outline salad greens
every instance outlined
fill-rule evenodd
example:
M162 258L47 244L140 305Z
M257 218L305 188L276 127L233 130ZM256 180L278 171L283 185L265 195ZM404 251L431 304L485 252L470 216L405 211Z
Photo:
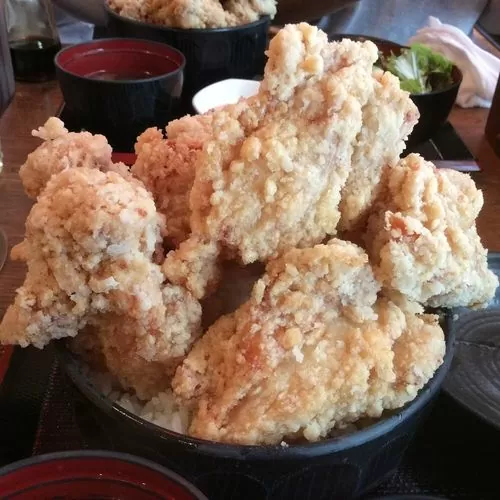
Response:
M443 89L448 87L453 84L452 73L453 63L441 55L433 51L429 48L420 44L414 44L402 50L399 56L392 53L388 58L380 54L380 59L382 67L396 76L400 79L401 88L413 94L420 94Z

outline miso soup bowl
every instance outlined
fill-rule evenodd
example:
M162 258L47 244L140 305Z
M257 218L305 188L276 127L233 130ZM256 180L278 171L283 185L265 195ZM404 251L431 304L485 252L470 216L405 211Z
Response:
M56 72L65 102L65 112L70 114L74 123L78 123L82 129L105 135L113 148L122 151L129 151L135 142L135 138L147 128L154 126L163 127L171 120L181 116L180 102L183 86L185 59L183 54L174 48L167 45L146 40L132 39L102 39L71 46L60 51L55 58Z
M35 456L9 465L0 469L0 489L3 498L22 500L51 499L117 499L152 500L162 498L173 500L208 500L202 493L180 476L150 461L127 454L96 450L60 452Z

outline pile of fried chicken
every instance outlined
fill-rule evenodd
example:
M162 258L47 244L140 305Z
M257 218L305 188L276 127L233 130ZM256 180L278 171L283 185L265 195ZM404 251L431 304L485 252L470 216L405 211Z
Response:
M277 0L107 0L109 7L119 15L137 20L170 27L185 29L200 29L232 27L252 23L258 20L263 16L274 18L277 8Z
M53 339L71 337L71 347L91 364L105 368L144 401L169 388L192 413L189 435L216 441L245 444L274 444L286 439L321 440L335 428L400 407L412 400L444 361L445 339L437 315L424 313L425 308L484 307L493 296L499 281L491 271L474 223L484 199L468 175L439 169L414 153L400 159L407 138L418 119L418 111L395 77L373 67L378 55L374 43L345 40L329 44L325 33L305 23L285 26L271 42L265 74L257 95L202 115L170 122L165 131L147 129L136 141L137 162L130 168L112 161L112 150L103 136L68 132L56 117L33 133L44 140L21 167L20 175L27 194L36 200L27 220L25 240L12 250L12 257L27 262L27 277L0 324L0 342L42 348Z

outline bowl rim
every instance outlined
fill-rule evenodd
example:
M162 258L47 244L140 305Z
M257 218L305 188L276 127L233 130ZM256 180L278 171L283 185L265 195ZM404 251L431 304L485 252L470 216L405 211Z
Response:
M208 456L244 460L272 461L278 459L296 459L323 456L359 446L374 440L398 427L427 404L433 395L438 392L450 367L454 350L454 331L451 327L452 311L441 311L440 322L445 335L446 349L443 362L426 385L419 390L416 397L392 415L382 419L372 425L343 436L324 439L320 441L301 444L252 445L230 444L196 438L169 430L145 420L122 407L101 393L97 387L76 366L78 356L74 355L67 347L64 339L55 342L57 355L66 373L81 393L108 416L119 419L124 423L130 424L140 432L154 434L163 441L172 442Z
M150 23L148 22L127 17L120 14L113 10L109 5L108 0L104 0L104 6L105 10L108 15L131 24L156 29L162 31L178 33L191 33L202 34L221 33L232 32L246 29L250 29L261 24L266 24L270 23L270 16L266 15L262 16L257 20L250 23L234 26L219 28L183 28L171 27L159 24Z
M34 456L13 462L0 468L0 478L7 476L12 473L27 467L48 463L54 461L76 460L81 459L85 460L98 459L113 460L121 462L126 462L140 468L148 468L164 476L173 482L177 483L188 491L198 500L209 500L206 496L191 483L186 479L177 473L169 469L150 460L134 455L128 453L95 449L88 450L77 450L53 452Z
M136 83L149 83L167 78L168 77L173 77L179 73L183 73L186 65L186 58L183 53L174 47L168 44L147 39L127 37L123 38L117 37L91 40L68 46L60 50L54 57L54 63L57 71L87 82L99 82L99 84L122 85L128 85ZM94 78L77 74L63 67L60 61L60 57L65 53L76 48L88 46L88 47L97 46L111 42L124 42L131 42L144 43L162 48L163 49L167 48L180 56L181 64L175 69L169 72L164 73L145 78L113 80L98 80ZM84 54L77 55L76 57L84 57L89 54L97 53L97 49L93 52L88 52Z

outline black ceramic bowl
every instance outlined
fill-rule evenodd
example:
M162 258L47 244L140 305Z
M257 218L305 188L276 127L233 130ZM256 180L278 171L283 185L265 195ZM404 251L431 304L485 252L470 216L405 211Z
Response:
M183 73L185 59L182 53L167 45L146 40L130 39L102 39L71 46L60 51L55 58L57 76L63 95L67 112L76 117L83 128L93 133L100 133L106 136L113 148L122 151L127 150L139 134L149 127L156 126L163 128L169 121L180 116L180 101L183 85Z
M452 72L453 84L445 89L422 94L411 94L411 98L419 110L420 114L419 122L417 123L407 141L407 147L415 146L431 138L436 132L446 121L455 102L462 79L462 74L458 67L454 66ZM337 34L329 37L333 41L339 41L344 38L348 38L357 41L364 41L369 40L376 44L380 52L387 56L394 52L397 56L405 46L386 40L378 38L359 35L341 34Z
M174 473L149 461L126 454L101 451L70 451L36 456L9 465L0 469L0 489L3 498L26 500L67 498L94 499L116 499L151 500L161 498L172 500L207 500L205 496L181 477Z
M84 374L78 361L65 346L64 342L56 343L61 363L69 377L84 396L93 403L94 418L119 450L146 457L164 465L184 476L209 497L217 500L236 499L282 499L306 497L317 500L336 499L347 500L358 497L376 486L396 469L415 432L437 394L450 365L453 354L453 332L447 331L447 350L444 362L434 376L413 401L402 409L361 430L345 436L327 439L317 443L282 446L245 446L224 444L193 438L163 429L140 418L113 403L99 392Z
M184 88L185 96L184 102L189 106L192 98L197 91L206 86L215 82L229 78L237 78L250 79L262 74L265 66L265 52L267 44L270 19L266 16L253 23L239 26L215 29L177 29L135 20L121 16L108 7L105 2L108 19L108 30L112 36L148 39L168 44L180 50L186 56L185 84Z

